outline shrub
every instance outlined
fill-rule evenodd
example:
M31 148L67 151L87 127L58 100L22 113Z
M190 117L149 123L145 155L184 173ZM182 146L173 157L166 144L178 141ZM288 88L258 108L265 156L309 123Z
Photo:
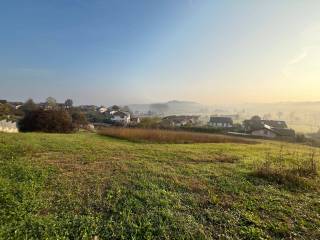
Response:
M45 110L40 109L32 111L26 113L23 119L20 120L19 125L20 131L26 132L31 131L47 132L56 133L69 133L73 131L74 127L72 123L72 119L68 112L61 110Z
M296 142L301 143L307 142L305 141L307 140L304 134L297 134L296 137Z
M157 117L149 117L145 118L142 118L140 123L139 123L137 127L144 128L151 128L155 129L160 128L161 123L161 119Z

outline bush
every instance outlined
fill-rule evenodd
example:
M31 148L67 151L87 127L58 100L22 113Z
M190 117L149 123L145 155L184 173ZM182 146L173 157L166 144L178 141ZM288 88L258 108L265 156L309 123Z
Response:
M303 143L307 141L307 140L304 134L297 134L296 137L296 142L301 143Z
M143 128L147 128L154 129L160 128L161 124L161 119L157 117L145 117L147 118L142 118L140 123L139 123L137 127Z
M20 131L24 132L33 131L45 132L56 133L69 133L74 130L74 126L72 122L72 119L68 112L61 110L44 110L40 109L28 112L27 112L23 119L21 119L19 123L19 127Z

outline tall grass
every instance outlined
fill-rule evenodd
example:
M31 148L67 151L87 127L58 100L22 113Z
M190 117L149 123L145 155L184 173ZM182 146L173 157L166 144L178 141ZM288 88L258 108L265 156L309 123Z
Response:
M309 154L300 156L296 154L294 161L287 162L284 157L283 147L281 147L279 153L275 155L273 155L268 152L264 161L256 165L253 175L268 180L291 187L310 187L308 183L310 182L309 179L312 179L318 176L318 164L316 159L316 155L315 151L311 151Z
M233 143L252 144L257 143L254 141L236 137L227 136L211 134L200 133L181 131L175 131L155 129L128 128L127 128L105 128L97 132L101 135L113 137L133 141L163 143Z

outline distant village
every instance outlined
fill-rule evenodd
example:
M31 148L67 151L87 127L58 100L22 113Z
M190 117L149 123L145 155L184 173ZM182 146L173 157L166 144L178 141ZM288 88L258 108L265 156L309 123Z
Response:
M197 130L247 137L257 137L271 139L279 138L286 139L292 139L296 137L295 131L288 126L286 122L281 120L263 119L257 115L243 121L239 121L239 117L237 114L231 115L213 114L206 117L199 115L166 115L162 112L158 112L149 110L145 112L138 111L132 112L128 106L119 106L115 105L107 107L103 106L87 105L73 106L73 102L70 98L63 103L58 103L54 98L50 97L45 102L39 103L34 103L32 98L25 102L12 102L4 100L0 100L0 131L7 132L19 132L19 118L23 117L24 112L34 109L42 109L45 111L56 109L67 111L76 111L81 112L85 116L87 123L87 127L91 129L105 127L117 126L120 127L149 127L169 129ZM158 108L161 110L161 106Z

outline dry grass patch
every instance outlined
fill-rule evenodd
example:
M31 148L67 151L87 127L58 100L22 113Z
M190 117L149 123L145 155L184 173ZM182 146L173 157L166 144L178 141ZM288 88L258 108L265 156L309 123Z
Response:
M104 128L98 132L100 135L107 136L138 142L168 143L232 143L251 144L255 144L255 141L249 140L243 138L233 137L221 135L201 133L190 132L182 131L175 131L155 129L142 129L134 128L136 129L128 128Z
M314 187L309 184L311 179L315 179L318 175L318 164L315 156L315 152L312 152L308 155L303 157L303 159L297 159L293 162L286 162L283 158L282 150L280 150L279 156L272 156L269 154L267 154L266 160L256 166L253 175L271 181L291 187Z

